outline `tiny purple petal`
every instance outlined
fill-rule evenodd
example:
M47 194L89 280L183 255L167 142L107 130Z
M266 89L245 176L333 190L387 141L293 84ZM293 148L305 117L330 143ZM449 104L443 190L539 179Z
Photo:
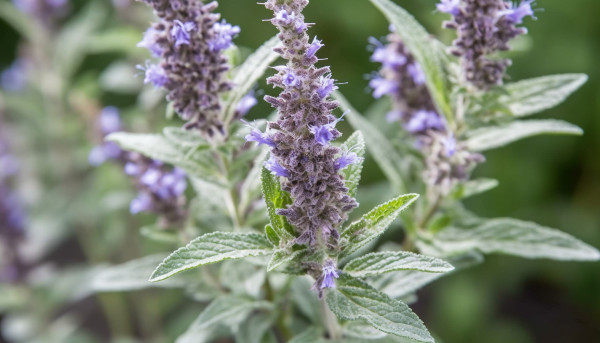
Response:
M336 170L340 170L343 169L349 165L354 164L355 164L361 161L361 157L360 159L357 154L353 152L345 152L343 155L336 159L334 166L335 166Z
M191 37L189 33L197 28L193 22L187 22L183 23L179 20L175 20L173 28L171 30L171 35L175 40L175 46L184 45L189 45Z
M323 42L322 41L317 39L317 37L315 36L306 53L306 57L310 58L314 56L319 49L325 45L321 43Z
M236 112L237 118L240 118L246 115L258 102L254 95L254 92L251 91L242 98L238 103L236 107Z
M369 86L373 89L373 97L378 98L386 94L393 94L398 91L398 86L397 82L393 80L389 80L377 77L373 79L369 82Z
M451 136L445 137L445 139L441 142L444 146L445 150L445 155L448 157L452 157L455 153L457 148L457 144L456 140L452 134Z
M415 62L415 63L411 64L407 66L407 71L417 85L421 85L425 84L426 80L426 78L424 72L419 64Z
M292 70L288 70L284 76L283 81L284 84L288 87L300 87L302 83L302 81L294 74Z
M126 175L132 176L136 176L139 174L140 170L139 166L136 164L132 162L127 162L124 167L124 171Z
M287 10L282 9L282 10L278 12L275 18L276 21L281 25L289 25L293 22L295 18L295 14L294 13L288 14Z
M143 184L150 187L156 186L162 176L162 174L160 170L154 168L150 168L141 176L140 181Z
M155 87L159 88L164 86L168 82L168 78L164 70L161 66L149 64L147 63L146 67L138 66L138 69L145 70L145 75L144 82L145 84L152 83Z
M396 68L400 66L405 64L407 61L407 57L394 51L392 51L382 46L376 48L373 53L371 57L371 61L381 63L385 67L392 68Z
M444 130L444 123L441 117L434 111L418 110L412 117L404 126L406 130L412 133L416 133L425 131L431 129L440 130Z
M328 260L324 265L322 271L323 280L320 286L321 289L328 288L335 288L335 279L339 278L339 276L338 271L333 261L332 260Z
M512 8L506 11L502 11L506 19L511 22L517 24L521 24L526 16L534 17L534 14L531 5L534 0L523 0L516 8L513 4Z
M289 177L289 171L280 165L278 161L276 159L272 154L269 160L265 161L264 166L274 174L274 175L282 177Z
M460 0L441 0L441 3L436 5L438 11L451 14L451 15L456 16L460 13Z
M321 99L325 99L332 92L339 88L334 84L334 80L330 78L332 77L329 75L325 75L320 77L320 85L316 92L318 92L317 93Z
M150 211L152 207L152 201L149 195L145 193L139 193L137 197L132 200L130 204L130 213L133 214L137 214L141 212L148 211Z
M228 49L232 45L232 41L235 36L239 34L241 30L239 26L233 26L227 23L224 20L220 23L218 22L214 24L213 29L215 33L215 37L207 43L212 51L218 51Z
M149 50L155 58L161 56L163 49L157 41L158 36L160 32L152 27L149 27L145 32L142 40L136 45L139 47L145 48Z
M99 121L100 128L103 134L107 135L111 133L116 132L121 130L121 122L119 112L117 108L112 106L107 106L102 110L100 114Z

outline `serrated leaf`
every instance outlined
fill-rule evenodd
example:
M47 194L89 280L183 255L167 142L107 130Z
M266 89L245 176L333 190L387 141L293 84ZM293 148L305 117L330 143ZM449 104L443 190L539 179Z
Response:
M418 194L406 194L398 197L376 207L358 220L352 223L341 231L341 238L348 241L342 252L341 256L348 256L382 234L387 228L398 216L402 211L413 203L419 196Z
M383 332L416 340L420 342L435 342L421 320L415 315L407 305L386 295L374 289L365 282L342 273L336 282L336 288L329 290L326 296L326 300L329 307L341 320L356 320L363 319L374 327Z
M387 138L374 126L357 112L342 94L337 91L333 91L333 97L339 102L342 109L348 112L346 117L354 129L359 130L364 134L364 138L366 142L366 147L388 179L398 192L406 192L406 187L402 177L402 157Z
M268 272L272 271L283 265L291 262L298 258L306 253L305 249L295 251L291 251L287 249L279 249L274 251L271 259L267 267Z
M240 324L248 315L252 310L259 309L272 309L272 304L265 301L259 301L246 297L231 295L227 295L218 298L211 302L191 325L184 334L177 339L176 343L187 343L198 342L199 337L204 337L198 334L209 332L214 328L216 324L234 319L236 323L229 324Z
M466 144L469 149L473 151L484 151L504 146L521 139L537 135L546 134L583 135L582 129L572 124L563 121L547 119L545 120L537 120L517 121L501 126L481 128L468 132L467 137Z
M595 248L563 232L533 223L509 218L499 218L485 221L473 228L463 229L452 227L442 230L435 238L434 245L447 254L475 250L485 253L499 253L513 255L528 258L545 258L559 260L595 261L600 259L600 252Z
M224 181L216 177L215 173L214 166L207 156L204 156L198 153L188 156L189 151L173 144L162 135L154 134L138 134L121 132L117 132L106 137L106 140L116 142L122 149L138 152L150 158L162 161L182 168L188 175L197 177L206 181L218 184L223 185Z
M278 179L276 176L272 175L270 171L263 167L261 175L262 187L264 198L266 203L271 225L271 227L276 235L282 240L287 241L294 239L294 230L285 217L277 214L276 210L280 208L285 208L291 203L291 199L288 193L282 190Z
M341 149L344 151L353 151L361 159L359 163L352 164L343 169L341 172L345 180L345 185L349 190L349 195L354 198L361 178L361 176L364 160L365 151L366 149L363 134L357 130L342 144Z
M155 287L172 288L182 287L186 285L186 281L181 279L171 279L159 284L149 282L148 280L155 268L166 256L165 254L157 254L148 256L121 264L104 268L95 275L91 281L91 289L95 292L108 292L131 291Z
M446 86L446 78L440 57L445 54L443 44L438 41L430 35L420 23L407 11L390 0L369 0L375 5L394 27L394 32L401 37L406 47L412 54L421 67L426 77L426 83L430 93L439 111L444 114L449 121L452 121L452 111L449 104L448 96Z
M587 81L588 76L584 74L559 74L524 80L505 85L505 90L510 94L500 98L500 101L508 106L511 112L516 116L524 116L534 114L556 106L563 102L570 95L582 86Z
M273 248L264 235L249 233L213 232L199 237L193 240L184 247L177 250L167 257L156 269L149 280L153 282L164 280L178 273L205 265L215 263L226 260L267 255L272 253Z
M279 38L276 36L268 40L251 55L235 70L235 74L232 80L233 85L235 86L228 96L224 104L226 123L234 118L237 105L244 95L246 95L254 85L263 75L268 68L280 55L273 50L280 42Z
M445 273L453 270L455 268L446 261L434 257L403 251L381 251L367 254L356 258L352 260L344 267L343 271L348 274L354 277L365 277L383 274L395 271L406 270L412 270L433 273Z

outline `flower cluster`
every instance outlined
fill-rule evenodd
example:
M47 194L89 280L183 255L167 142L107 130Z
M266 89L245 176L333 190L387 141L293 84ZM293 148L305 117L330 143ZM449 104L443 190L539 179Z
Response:
M454 41L452 53L460 57L466 80L479 89L485 89L502 83L506 68L510 65L511 61L507 59L497 59L489 57L494 53L509 49L508 41L528 31L524 28L518 26L526 16L533 16L533 11L531 5L534 0L524 0L518 5L509 1L499 0L443 0L437 6L437 10L453 15L453 20L444 23L445 27L457 30L458 38Z
M18 172L18 162L10 153L8 144L1 135L0 137L0 241L5 242L5 247L2 251L4 256L0 260L0 282L11 282L19 279L22 272L19 255L17 248L17 243L25 236L25 214L21 204L9 186L9 178Z
M466 180L471 169L484 160L483 156L467 150L465 144L457 141L442 116L438 114L425 82L424 73L420 65L406 48L401 39L397 34L392 33L387 36L387 42L385 46L376 40L371 40L375 47L371 60L382 64L378 75L370 81L370 85L373 90L373 96L378 98L386 94L392 98L393 108L387 115L388 121L400 121L406 131L415 138L417 147L422 151L425 158L425 166L424 179L427 184L434 187L443 194L449 193L458 180Z
M152 7L160 20L146 31L142 41L137 45L148 49L154 57L160 58L160 64L147 63L145 67L141 67L145 72L145 81L168 91L167 99L171 101L177 113L187 121L186 128L199 130L209 139L218 139L226 136L226 123L223 122L220 99L220 94L231 90L232 86L225 77L229 68L228 59L222 52L232 45L232 40L240 31L239 27L228 24L224 21L220 21L220 15L212 12L218 7L216 2L202 4L200 0L143 0Z
M159 161L153 160L136 153L124 151L115 143L105 141L100 145L94 147L88 156L90 164L97 166L109 160L115 161L123 165L126 174L133 177L139 192L137 197L130 203L130 213L135 214L146 211L155 213L161 216L162 224L167 227L181 223L187 216L185 208L186 200L184 194L187 187L186 174L178 168L169 168ZM97 122L97 129L103 138L109 134L122 129L119 111L113 107L106 107L101 112Z
M358 161L356 154L342 151L330 143L342 134L335 128L338 121L331 113L339 104L328 99L331 92L336 88L328 67L316 68L315 64L318 60L315 53L324 45L315 37L311 42L307 33L308 25L304 21L302 10L308 4L308 0L293 0L283 1L269 0L264 5L276 14L271 21L280 31L279 38L283 44L275 50L288 61L287 65L276 67L278 73L267 80L268 84L284 89L278 97L266 96L265 100L278 110L279 116L277 120L268 124L269 132L263 133L255 129L246 137L248 141L254 141L271 147L271 157L264 165L274 174L281 177L282 189L291 194L292 202L287 208L278 210L278 214L286 216L289 223L293 225L297 231L296 244L308 244L314 248L318 246L337 247L339 235L337 227L347 219L347 213L357 206L356 200L349 196L339 169Z

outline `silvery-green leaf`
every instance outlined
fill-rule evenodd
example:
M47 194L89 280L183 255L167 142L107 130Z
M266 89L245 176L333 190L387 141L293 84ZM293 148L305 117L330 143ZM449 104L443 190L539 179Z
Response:
M196 153L188 157L189 151L173 144L162 135L154 134L138 134L132 133L118 132L107 136L106 140L115 142L124 149L137 152L153 159L159 160L179 167L186 171L187 174L204 180L218 184L224 184L223 180L217 178L215 168L209 157L199 153Z
M398 192L406 192L406 187L403 178L403 174L402 157L394 147L382 133L367 120L356 111L340 92L335 91L333 94L334 98L339 101L341 108L345 110L349 110L346 117L354 129L359 130L364 136L367 148L388 179Z
M238 330L235 335L235 343L262 343L265 335L271 328L276 318L271 314L262 313L258 313L251 316L245 321L241 324Z
M478 179L470 180L464 183L458 185L456 190L454 192L454 197L458 199L465 199L470 197L476 195L486 192L497 187L499 183L497 179L483 178Z
M342 252L341 256L348 256L382 234L404 209L411 205L418 197L418 194L406 194L398 197L378 206L363 216L358 220L341 230L341 238L347 242Z
M131 64L119 61L117 61L108 66L102 73L98 81L100 85L104 90L118 93L133 94L138 92L142 88L140 81L133 77L136 71Z
M327 341L323 337L322 329L314 326L312 326L307 329L299 334L293 337L288 343L324 343Z
M298 310L315 325L321 325L323 322L323 318L321 310L321 306L315 292L310 289L314 281L312 278L306 275L301 275L303 276L294 277L291 288L290 296Z
M446 261L434 257L403 251L383 251L370 253L356 258L347 263L343 270L346 273L354 277L365 277L403 270L411 270L432 273L447 273L455 268Z
M177 288L185 286L187 281L182 279L174 278L161 283L153 283L148 280L155 268L166 256L165 254L157 254L148 256L130 261L122 264L108 267L102 269L91 279L91 289L95 292L108 292L131 291L155 287L172 288Z
M261 175L262 187L263 193L271 223L271 226L273 230L284 244L294 238L294 230L285 217L277 214L276 209L285 208L291 201L289 194L282 190L277 176L272 175L270 171L263 167Z
M374 327L363 320L356 320L354 321L348 321L342 325L342 331L345 335L349 337L367 340L374 340L382 338L387 336L387 334L381 331L374 328Z
M156 269L149 280L153 282L164 280L176 274L186 270L196 268L201 266L226 260L248 257L268 255L272 253L273 247L264 235L249 233L213 232L199 237L193 240L187 245L177 250L167 257Z
M31 24L31 20L29 20L27 16L23 12L16 8L14 4L8 1L0 2L0 18L5 22L14 28L19 34L28 39L32 41L34 40L34 28Z
M148 239L152 240L156 242L171 244L176 244L179 242L179 238L176 233L171 231L167 231L157 225L150 225L140 228L140 234Z
M91 35L86 42L86 51L92 54L119 53L124 53L128 56L139 56L142 58L148 55L148 51L140 48L135 45L142 39L141 31L133 26L126 27L120 26L116 26ZM133 73L128 76L133 78L138 85L142 84L139 78L135 79L132 77Z
M505 89L509 94L500 98L500 101L508 106L512 113L516 116L524 116L534 114L558 105L564 101L570 95L582 86L588 79L587 75L583 74L559 74L523 80L505 85Z
M537 135L546 134L583 135L582 129L572 124L558 120L547 119L545 120L537 120L515 121L502 126L488 127L473 130L467 133L466 146L473 151L483 151L501 147L521 139Z
M407 305L380 292L371 287L367 283L343 273L336 281L336 288L327 290L326 300L332 312L342 320L356 320L363 319L379 330L387 333L416 340L420 342L435 342L421 320L415 315Z
M453 227L442 230L434 239L434 245L446 254L463 252L471 250L477 250L483 253L497 253L508 254L528 258L545 258L559 260L595 261L600 259L600 252L595 248L563 232L533 223L509 218L498 218L484 221L474 228L464 229Z
M442 66L441 59L445 54L443 45L429 34L421 24L407 11L390 0L370 0L382 13L394 27L394 32L400 36L407 48L413 55L416 60L421 66L426 77L426 83L434 101L439 110L451 121L450 117L452 113L449 103L446 85L446 78L444 70Z
M171 143L182 148L192 149L197 150L202 149L206 149L210 148L210 145L197 131L189 130L179 127L165 127L163 130L163 134L166 139Z
M366 149L365 145L364 138L361 132L357 130L341 146L342 151L353 151L361 160L357 163L349 165L341 171L341 172L344 177L346 186L349 190L349 195L354 198L361 178L361 174L363 166L365 150Z
M306 249L299 250L293 251L291 249L287 249L278 249L274 251L271 259L267 267L267 271L272 271L276 269L281 266L291 262L297 259L302 255L306 254Z
M232 80L234 86L223 105L226 121L231 120L234 116L237 105L244 95L248 93L254 85L263 75L268 68L280 55L272 50L280 44L279 38L275 36L268 40L251 55L235 70L235 74Z
M222 285L228 289L234 294L249 295L253 297L258 297L265 281L266 272L263 266L258 266L250 264L243 260L234 260L223 263L219 272Z
M400 271L369 278L369 282L372 286L381 291L396 299L403 298L415 292L433 281L445 275L441 273L428 273L412 270L414 271ZM465 254L448 257L447 260L458 270L470 267L474 265L479 264L483 261L483 257L478 252L470 252Z

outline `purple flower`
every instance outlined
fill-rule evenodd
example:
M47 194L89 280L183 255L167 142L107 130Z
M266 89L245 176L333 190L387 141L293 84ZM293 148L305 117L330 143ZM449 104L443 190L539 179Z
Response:
M285 86L290 87L300 87L302 84L302 80L300 80L292 70L288 69L288 70L283 79L283 82Z
M246 115L250 110L252 108L257 105L258 102L254 95L254 93L255 92L251 91L243 97L242 98L238 103L236 106L235 114L236 112L236 118L240 118Z
M373 97L378 98L382 96L387 94L389 95L393 94L397 91L399 86L395 80L390 80L379 77L375 77L369 82L369 86L373 89Z
M227 23L224 20L220 23L215 23L213 28L215 35L212 39L208 41L208 45L212 51L217 51L224 50L228 48L232 45L232 41L234 37L240 33L240 26L233 26Z
M407 131L412 133L416 133L425 131L430 129L439 130L445 129L444 122L440 116L436 112L432 111L422 110L418 110L412 117L404 126Z
M274 155L270 155L272 156L268 160L264 162L264 166L275 175L277 176L284 177L289 177L290 175L288 170L281 166Z
M394 110L389 112L386 114L386 119L388 122L392 122L402 120L400 119L404 118L405 114L403 111L398 110Z
M436 5L438 11L451 14L454 16L458 15L460 12L460 0L441 0L441 3Z
M144 84L152 83L155 87L159 88L165 86L169 80L166 74L164 69L160 66L156 64L150 64L147 62L145 67L138 65L138 69L145 71Z
M288 14L287 10L281 9L276 15L275 20L281 25L289 25L293 22L295 18L295 14L294 13Z
M175 40L175 46L186 45L190 45L190 39L191 39L190 35L191 31L195 30L196 26L194 22L188 21L184 23L179 20L175 20L173 26L171 30L171 35Z
M502 11L499 14L504 16L507 20L515 24L521 24L526 16L534 17L534 14L531 5L535 0L523 0L519 5L515 7L515 4L512 5L510 10Z
M121 122L119 113L118 109L112 106L108 106L102 109L99 119L100 128L103 134L107 135L121 130Z
M339 278L339 274L334 262L332 260L328 260L323 266L322 273L322 280L320 285L320 289L329 288L335 288L335 279Z
M332 93L335 90L339 88L335 85L333 78L332 80L331 75L327 74L329 75L324 75L320 77L319 83L319 87L316 91L320 98L324 99Z
M133 162L130 161L125 164L124 169L125 174L131 176L136 176L140 173L140 169L139 165Z
M343 120L343 118L347 112L345 112L340 118L333 121L327 124L310 127L310 131L314 136L316 142L323 146L328 144L329 142L337 137L335 126L336 126L338 122Z
M130 213L133 214L137 214L141 212L150 211L152 210L152 200L150 196L146 193L142 192L143 193L139 193L137 197L132 200L130 204Z
M316 35L306 52L306 57L311 58L313 57L320 48L324 46L324 44L322 44L322 41L317 39Z
M382 46L380 42L371 37L370 42L372 43L376 42L377 46L374 51L371 57L371 61L381 63L384 67L391 68L396 68L405 64L406 64L407 60L406 56L400 54L396 51L387 48Z
M246 125L252 129L250 133L244 137L247 142L253 142L251 141L257 142L259 146L262 144L269 146L273 148L276 146L276 145L267 133L263 133L258 129L254 127L253 127L249 124Z
M0 84L1 88L9 92L18 92L22 91L25 87L27 82L27 65L25 61L21 59L16 59L10 67L4 70L0 75Z
M361 161L361 160L355 152L349 151L345 151L343 155L336 159L335 164L336 171L337 170L341 170L348 166L349 165L357 163Z
M157 39L161 33L153 27L149 27L145 32L141 41L136 45L139 47L146 48L151 52L154 57L160 57L164 50L161 46L157 41Z
M424 72L419 64L415 62L416 63L409 64L407 67L407 71L409 75L413 78L415 84L417 85L421 85L425 84L426 80L426 76L425 76Z
M442 142L443 145L445 149L444 151L446 156L448 157L452 157L456 152L457 148L457 144L456 140L453 135L452 135L445 137L445 138Z

